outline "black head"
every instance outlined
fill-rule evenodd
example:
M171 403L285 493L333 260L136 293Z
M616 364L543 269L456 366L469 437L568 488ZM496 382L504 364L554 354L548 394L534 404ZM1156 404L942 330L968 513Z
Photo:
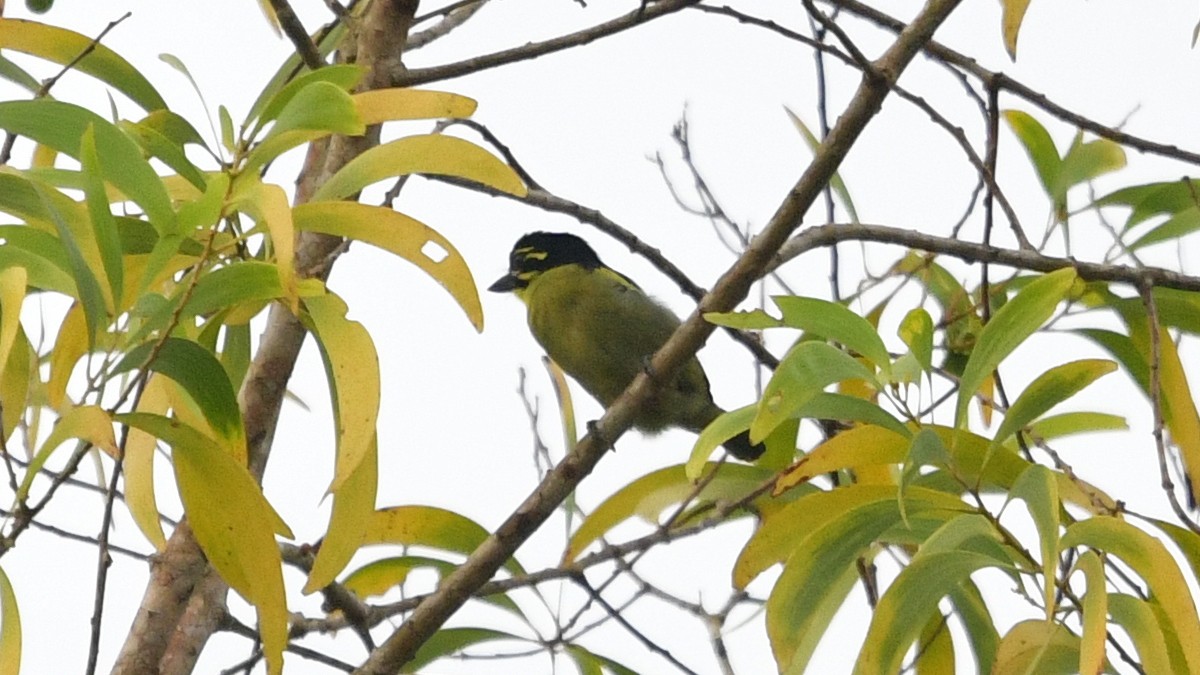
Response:
M602 267L600 259L591 247L582 239L572 234L545 232L534 232L522 236L516 243L511 253L508 273L488 288L495 292L506 292L525 288L534 277L547 270L564 265L576 264L589 269L596 269Z

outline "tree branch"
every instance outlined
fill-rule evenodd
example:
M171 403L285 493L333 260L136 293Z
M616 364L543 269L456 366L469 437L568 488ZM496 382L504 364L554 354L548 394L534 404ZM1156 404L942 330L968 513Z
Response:
M748 292L754 281L761 277L776 252L800 224L802 218L869 121L878 112L894 81L961 0L931 0L877 63L874 73L864 78L849 106L764 230L702 301L697 309L655 355L649 368L665 380L697 351L715 328L701 317L708 311L730 311ZM472 595L556 509L558 505L589 474L610 445L630 426L636 411L653 393L655 382L643 372L608 409L592 430L500 527L415 610L411 616L369 659L358 672L375 675L394 673L411 660L417 649ZM683 7L687 2L663 2L647 7L645 14Z

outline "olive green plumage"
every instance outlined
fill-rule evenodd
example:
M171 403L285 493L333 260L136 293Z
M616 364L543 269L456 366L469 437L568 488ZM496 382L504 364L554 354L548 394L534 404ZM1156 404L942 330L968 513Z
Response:
M530 331L552 360L606 407L612 403L644 368L647 359L659 349L681 323L671 311L641 291L631 280L603 264L587 243L571 234L536 232L521 237L511 253L509 272L488 289L497 292L514 292L527 306ZM708 380L699 361L693 356L643 407L634 420L635 428L652 433L674 426L698 432L723 412L712 400ZM764 446L751 444L745 432L724 443L727 450L740 459L752 460L761 455Z

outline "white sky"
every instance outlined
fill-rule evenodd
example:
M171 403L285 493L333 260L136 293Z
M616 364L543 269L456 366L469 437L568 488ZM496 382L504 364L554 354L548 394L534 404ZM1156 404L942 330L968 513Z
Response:
M721 17L685 12L584 48L432 86L477 98L477 120L489 126L548 190L601 211L665 253L701 285L709 286L732 261L707 224L678 210L649 157L661 151L683 177L669 133L687 105L696 159L731 216L761 228L810 157L783 111L785 105L815 127L814 70L808 48ZM553 396L515 299L483 293L487 330L477 335L446 293L411 266L359 244L338 265L330 284L375 337L384 374L379 505L432 504L457 511L493 528L536 484L529 424L515 391L518 367L525 367L543 412L541 431L556 458L563 452ZM1154 140L1196 148L1197 54L1190 46L1195 3L1033 2L1014 65L1003 54L996 1L967 0L937 39L1031 86L1071 109ZM237 121L291 45L274 37L253 2L59 1L45 20L92 36L127 9L134 13L104 41L137 67L204 133L203 113L184 79L155 57L167 51L187 63L210 105L226 104ZM951 139L909 104L891 98L841 169L863 221L945 234L964 210L975 176ZM504 271L508 250L519 235L535 229L567 230L588 236L603 258L685 315L691 302L625 248L568 219L418 179L408 184L397 206L445 234L467 258L481 290ZM95 562L92 548L29 532L3 562L21 601L27 673L75 672L85 661ZM333 442L323 367L310 342L290 387L312 410L287 404L265 483L266 494L304 543L321 536L328 508L321 497L331 475ZM1131 434L1093 437L1066 447L1065 456L1081 475L1147 511L1165 514L1143 402L1123 375L1112 375L1070 408L1133 414ZM408 56L410 67L433 65L562 33L629 10L636 2L496 1L454 35ZM670 591L717 606L724 599L729 566L748 530L744 524L651 555L646 570L697 569L696 577L666 574ZM630 433L578 492L586 509L635 477L687 458L692 436L675 431L650 440ZM755 390L751 362L743 350L718 334L703 352L718 403L731 408L750 402ZM1039 239L1048 209L1022 152L1003 130L1000 178L1032 238ZM110 665L142 593L142 563L116 557L108 596L102 664ZM956 81L939 68L918 61L902 80L979 139L982 121ZM660 626L663 606L641 602L632 619L699 673L716 672L699 623L674 630ZM1052 335L1018 351L1004 369L1011 393L1065 354L1100 355L1075 339ZM866 628L862 613L843 612L809 672L841 673ZM645 672L669 672L669 666L611 626L584 643ZM773 665L759 619L728 642L739 673L767 672ZM1190 168L1130 152L1131 171L1101 182L1101 193L1115 185L1177 178ZM100 498L83 494L55 507L46 519L92 535L99 524ZM826 254L815 252L786 268L785 278L805 294L827 297ZM562 548L562 522L546 526L517 556L528 570L556 564ZM806 33L800 2L739 2L741 8ZM215 672L245 657L246 640L217 638L197 672ZM103 95L86 77L76 75L61 82L54 95L107 111ZM448 662L430 672L550 672L541 656L528 665ZM830 107L833 120L857 84L857 76L830 60ZM1107 238L1085 222L1072 231L1079 258L1107 249ZM878 55L891 37L854 21L845 21L867 55ZM1037 115L1064 148L1073 131L1011 97L1004 102ZM845 246L843 277L850 291L862 273L856 247ZM318 0L295 0L296 9L312 29L327 16ZM127 518L120 521L116 541L149 550ZM878 273L898 255L898 249L872 249L871 270ZM597 417L600 409L580 391L575 397L580 421ZM290 188L295 162L280 162L268 177ZM351 637L334 648L346 660L361 661L361 649ZM289 655L288 673L330 672ZM1148 257L1162 265L1179 266L1178 252L1162 248ZM885 2L892 15L911 16L919 2ZM291 607L315 615L320 599L305 598ZM7 17L27 17L22 2L9 2ZM978 239L981 219L974 217L965 237ZM122 100L121 114L137 117L137 109ZM625 526L613 540L645 531ZM21 96L2 82L0 98ZM288 572L289 588L300 587L299 575Z

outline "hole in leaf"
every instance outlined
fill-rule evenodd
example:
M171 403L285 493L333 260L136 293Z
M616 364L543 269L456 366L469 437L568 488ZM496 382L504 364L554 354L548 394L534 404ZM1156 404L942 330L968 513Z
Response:
M449 256L449 252L439 244L431 240L426 242L422 247L421 252L435 263L440 263Z

